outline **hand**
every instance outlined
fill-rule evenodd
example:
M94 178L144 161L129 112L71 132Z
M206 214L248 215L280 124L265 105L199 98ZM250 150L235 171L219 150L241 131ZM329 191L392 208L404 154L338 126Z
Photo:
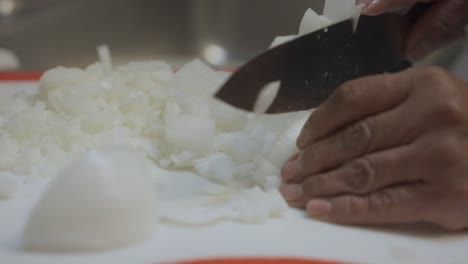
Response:
M289 160L282 169L283 184L281 191L291 206L301 208L306 207L309 215L318 219L343 224L386 224L409 223L424 221L436 224L449 229L459 229L468 227L468 85L440 68L412 69L396 74L388 74L363 78L346 83L312 114L302 131L297 143L300 153Z
M465 27L468 23L468 1L464 0L360 0L365 5L363 13L367 15L377 15L387 12L391 12L411 7L416 3L427 2L434 2L432 6L421 16L413 24L407 41L406 50L407 57L413 60L420 59L427 55L431 52L448 44L453 41L465 36Z

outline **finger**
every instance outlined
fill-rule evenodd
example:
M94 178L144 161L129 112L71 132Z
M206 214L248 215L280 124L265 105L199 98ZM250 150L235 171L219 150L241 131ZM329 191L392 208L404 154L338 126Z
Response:
M300 156L300 151L289 158L283 165L280 172L283 180L288 179L289 175L294 175L299 168L295 166Z
M395 74L385 74L362 78L348 82L339 87L335 93L315 111L313 112L302 130L297 142L298 149L303 149L312 142L316 140L332 133L339 129L352 123L372 115L389 110L400 104L408 96L411 86L411 81L414 70L412 69Z
M327 197L348 194L367 194L391 185L414 182L422 179L422 172L420 168L414 168L410 162L417 153L413 145L409 145L377 153L361 158L356 159L334 170L317 175L313 175L302 182L305 197L309 199L316 197Z
M429 2L436 1L434 0L361 0L357 2L363 4L363 14L368 15L379 15L385 13L393 12L412 7L415 3Z
M296 153L288 159L285 163L290 162L296 160L300 157L300 152L298 152Z
M316 175L311 175L302 182L285 185L281 190L285 198L290 204L293 207L303 208L307 202L314 198L327 197L350 194L357 194L361 195L373 192L385 187L391 186L396 184L411 183L421 180L424 174L419 167L408 161L413 160L418 153L414 145L409 145L377 153L354 160L334 170ZM294 191L293 186L298 186L298 190Z
M394 147L405 145L413 140L422 133L425 126L424 120L420 118L419 111L408 111L414 108L410 102L404 102L400 106L378 115L372 116L351 125L325 138L311 144L303 150L299 160L298 172L291 169L286 173L282 175L285 180L300 180L302 176L313 174L334 168L352 159L374 152Z
M421 59L422 58L432 51L442 47L451 42L464 36L465 34L464 28L468 23L468 1L464 0L446 0L434 4L414 25L410 33L407 44L406 52L408 57L413 60Z
M425 191L426 187L424 184L417 184L405 185L384 189L366 196L340 196L335 198L311 200L307 205L307 212L311 217L325 221L341 224L360 225L402 224L423 221L427 204L425 203L426 195Z

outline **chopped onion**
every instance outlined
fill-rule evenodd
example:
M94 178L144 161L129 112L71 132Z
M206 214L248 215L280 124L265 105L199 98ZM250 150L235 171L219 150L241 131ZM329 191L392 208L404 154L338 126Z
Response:
M361 5L356 5L354 11L353 21L354 23L354 30L356 31L357 28L359 24L359 20L362 12L363 6L363 5L359 4Z
M297 38L299 36L295 35L289 35L287 36L280 36L276 37L270 46L270 49L274 48L280 45L284 44Z
M216 124L216 128L220 131L228 132L239 131L246 127L247 121L247 114L243 111L238 110L238 109L224 103L218 100L214 100L211 105L211 115L214 120Z
M353 17L354 30L356 30L362 9L362 5L356 5L354 0L326 0L323 15L319 15L313 10L309 8L305 13L301 21L298 35L282 36L276 37L270 47L271 48L284 44L299 37L327 27L331 25Z
M280 81L275 81L277 82L272 82L265 86L260 92L256 101L255 105L253 109L253 112L259 114L263 114L267 111L274 101L280 89L281 83Z
M301 22L299 31L299 35L304 35L318 30L322 28L322 21L319 16L316 12L309 8L306 12Z
M361 13L362 7L361 5L356 5L356 0L326 0L323 13L323 16L329 19L333 23L338 23L353 17L354 24L355 30Z
M10 50L2 48L0 48L0 71L5 71L3 72L12 71L16 71L20 68L21 64L19 59L17 55L13 52Z
M173 163L179 168L191 167L193 164L193 160L196 155L193 153L188 151L184 151L178 155L171 155L170 158Z
M288 207L286 203L279 192L276 190L266 192L257 187L253 187L255 188L241 190L240 192L234 194L229 200L229 202L236 213L238 220L244 222L261 224L271 217L279 217L283 215ZM252 201L256 201L255 206L249 206Z
M215 131L215 124L212 119L190 115L181 115L177 116L174 116L167 120L167 125L165 133L165 138L169 144L180 150L186 150L203 154L208 153L212 150Z
M163 207L162 212L162 218L170 223L181 225L188 225L188 226L212 224L222 220L230 220L254 224L259 224L263 223L272 217L280 217L284 215L288 206L280 194L277 190L268 191L264 191L257 187L245 189L234 189L226 188L221 192L207 196L194 196L189 199L170 203L171 206Z
M112 68L112 60L109 47L106 45L102 45L98 47L98 55L101 62L105 67L107 70L111 70Z
M323 16L319 16L320 29L321 28L325 28L331 25L332 23L327 17Z
M225 184L234 184L234 173L233 169L234 165L234 161L228 156L222 153L218 153L211 156L201 159L193 161L196 172L205 177L213 180L218 183Z
M268 191L276 189L280 187L280 185L281 181L279 176L280 174L280 170L279 172L278 166L276 166L270 161L266 159L259 159L261 160L257 161L257 166L256 170L253 174L255 179L263 189L264 190Z
M298 151L296 145L296 141L304 125L308 118L309 114L305 111L302 117L298 117L294 123L286 128L282 133L277 139L275 143L272 147L268 155L268 159L274 164L281 166L285 162L293 155Z

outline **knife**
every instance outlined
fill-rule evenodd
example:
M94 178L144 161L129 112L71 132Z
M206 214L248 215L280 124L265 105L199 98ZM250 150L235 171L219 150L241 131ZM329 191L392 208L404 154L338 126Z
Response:
M390 14L371 17L361 16L356 32L353 31L353 19L346 20L323 29L303 36L265 52L247 63L231 76L217 93L215 97L235 107L249 111L253 109L255 102L261 90L268 84L275 81L281 81L281 85L278 95L267 112L272 114L312 109L317 107L327 99L340 84L353 79L365 76L389 72L397 72L411 67L411 63L404 59L404 47L408 27L405 20L401 16Z

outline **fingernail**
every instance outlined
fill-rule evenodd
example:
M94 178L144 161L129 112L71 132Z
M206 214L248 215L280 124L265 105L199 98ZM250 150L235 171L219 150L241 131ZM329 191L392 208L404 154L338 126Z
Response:
M331 212L332 208L332 204L329 202L325 200L311 200L307 205L307 210L310 216L313 217L319 217L327 215Z
M357 3L358 5L362 5L362 13L367 14L372 7L374 5L379 1L377 0L358 0Z
M294 179L299 177L301 173L301 165L299 159L298 159L287 162L283 167L281 173L282 178L287 181L290 180Z
M295 201L299 199L303 196L303 190L301 185L297 184L292 184L288 185L285 185L281 187L281 192L284 197L287 201Z
M358 4L360 4L365 6L371 4L375 2L377 2L377 0L359 0L355 2L357 3L356 4L360 5Z
M305 131L305 129L303 129L300 134L297 140L297 147L300 149L304 149L308 144L310 140L310 136L308 132Z

